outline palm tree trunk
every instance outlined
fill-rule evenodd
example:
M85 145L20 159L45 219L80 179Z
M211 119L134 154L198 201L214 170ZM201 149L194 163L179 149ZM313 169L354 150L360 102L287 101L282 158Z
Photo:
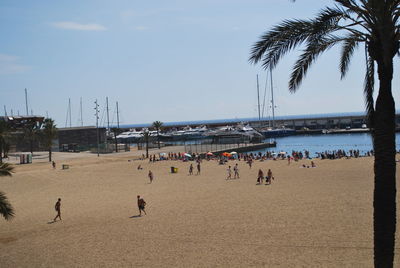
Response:
M160 142L159 131L157 128L157 133L158 145L158 149L160 149Z
M49 162L53 161L52 160L52 151L50 147L49 149Z
M3 154L3 143L0 139L0 163L2 163L2 162L3 156L2 158Z
M118 152L118 143L117 136L117 132L115 129L114 134L115 140L116 152Z
M375 173L374 204L374 259L375 267L393 267L396 224L396 190L395 133L395 105L392 93L391 83L393 72L393 63L386 61L386 65L382 61L378 63L378 71L380 83L379 94L377 98L374 116L374 128L373 132L374 140L375 159L374 168Z
M149 139L147 136L146 141L146 158L150 157L149 156L148 149Z

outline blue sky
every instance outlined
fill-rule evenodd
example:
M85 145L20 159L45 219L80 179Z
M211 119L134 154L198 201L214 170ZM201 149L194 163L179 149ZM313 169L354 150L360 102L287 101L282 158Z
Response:
M79 103L81 97L83 102L83 120L85 125L93 125L95 121L93 101L99 99L101 119L104 123L105 97L109 96L110 120L116 122L115 101L119 102L121 124L196 120L253 117L257 117L256 73L260 75L260 88L263 93L267 73L258 66L249 65L248 60L251 47L261 34L284 19L297 18L310 18L325 5L331 5L332 1L308 0L299 0L294 3L288 0L185 0L155 1L117 0L23 1L1 0L0 5L0 79L0 114L4 114L4 104L9 112L25 114L24 88L28 88L29 110L38 115L50 115L59 127L65 127L69 97L72 104L72 125L79 125ZM364 104L362 90L365 65L361 48L355 55L348 76L341 82L338 67L339 48L332 49L315 63L297 93L292 94L287 91L288 78L296 53L288 54L275 71L273 76L276 104L276 114L285 115L364 111ZM399 78L397 57L393 85L395 100L399 99Z

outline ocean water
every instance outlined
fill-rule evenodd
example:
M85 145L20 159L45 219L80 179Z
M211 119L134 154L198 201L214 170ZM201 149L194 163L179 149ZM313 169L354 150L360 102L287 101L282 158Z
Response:
M366 133L353 133L351 134L332 134L310 135L300 135L277 138L276 137L277 147L254 151L257 152L264 152L268 151L275 152L279 152L283 151L289 153L293 151L302 151L307 150L310 152L310 156L315 157L317 152L333 151L341 149L347 152L350 150L359 150L362 155L373 148L370 134ZM396 133L396 150L400 151L400 133Z

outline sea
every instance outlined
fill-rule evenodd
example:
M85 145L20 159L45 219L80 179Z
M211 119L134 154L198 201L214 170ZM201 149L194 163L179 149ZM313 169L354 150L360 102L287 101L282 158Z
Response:
M350 150L359 150L361 155L363 155L373 149L371 135L368 133L351 133L347 134L332 134L302 135L298 135L276 138L275 140L277 144L275 148L270 148L254 151L265 153L266 151L277 152L275 153L284 152L290 153L293 151L302 151L306 150L310 152L310 156L315 157L317 153L326 151L330 152L341 149L347 152ZM400 151L400 133L396 133L396 151ZM271 141L269 139L265 142Z

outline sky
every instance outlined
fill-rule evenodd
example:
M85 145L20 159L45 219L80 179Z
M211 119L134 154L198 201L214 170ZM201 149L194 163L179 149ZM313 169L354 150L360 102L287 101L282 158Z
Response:
M76 127L82 124L80 117L80 100L82 99L82 119L84 125L95 125L95 99L99 104L100 125L106 125L106 96L109 100L109 120L111 124L117 123L116 102L118 102L120 124L137 124L158 121L165 122L258 117L256 76L259 75L261 103L263 103L267 73L260 66L250 64L248 60L252 46L265 31L285 19L312 18L323 6L333 6L333 0L299 0L295 2L287 0L164 0L145 1L125 0L16 1L12 0L1 0L0 7L0 115L4 114L4 105L8 115L26 115L25 98L25 87L28 93L28 113L53 118L58 127L69 126L68 104L71 99L71 124ZM294 52L287 55L273 72L274 96L277 115L290 115L364 111L363 85L365 66L362 48L356 52L346 79L340 80L339 65L340 46L321 56L309 71L299 90L293 94L288 92L288 82L291 68L298 54ZM396 58L393 85L394 100L399 100L399 58ZM271 94L266 93L267 108ZM270 115L270 109L266 109L265 115Z

